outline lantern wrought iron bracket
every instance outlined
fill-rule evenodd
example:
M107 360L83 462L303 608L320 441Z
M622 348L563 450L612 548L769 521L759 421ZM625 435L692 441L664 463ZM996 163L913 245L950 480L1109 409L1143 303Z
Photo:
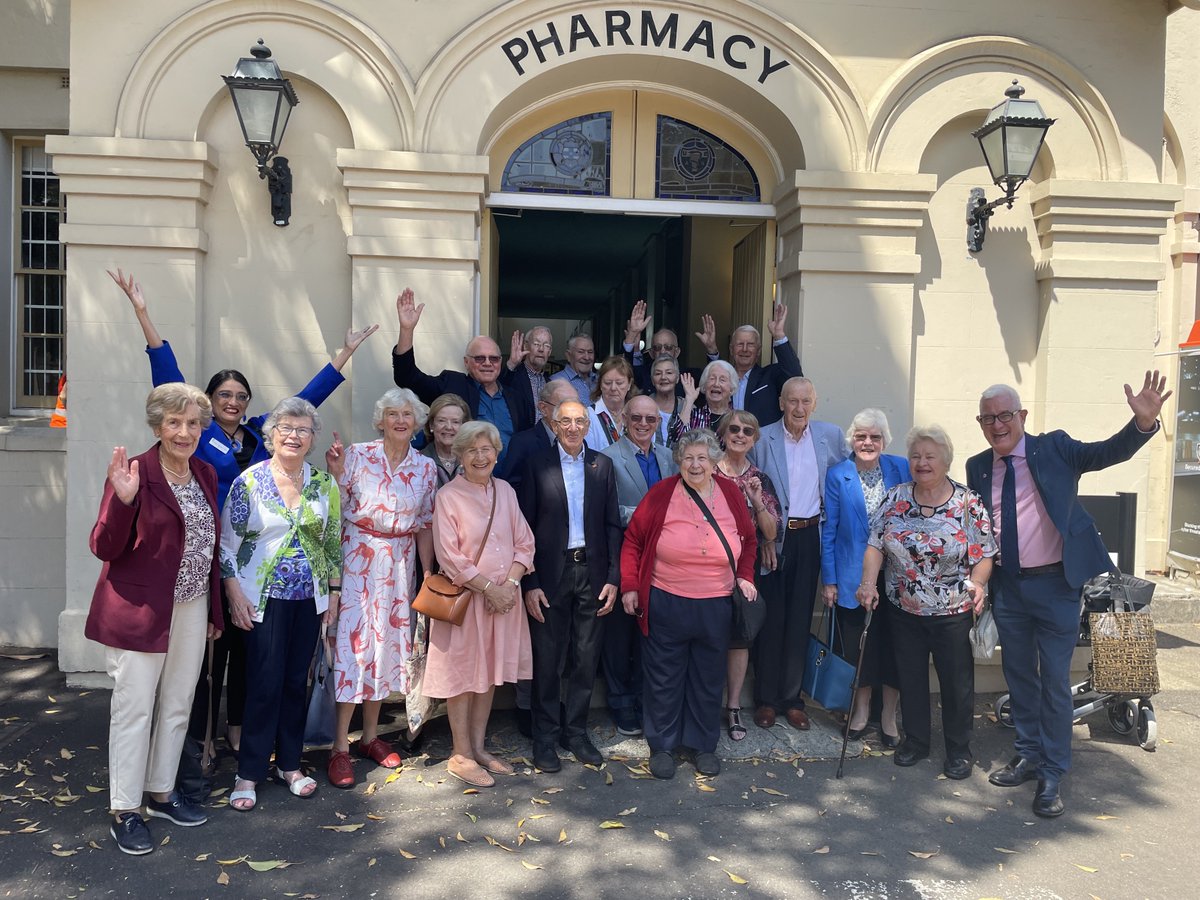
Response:
M1015 193L1008 194L993 201L987 201L984 188L976 187L971 190L967 206L967 244L969 252L975 253L981 250L986 236L988 223L996 208L1002 205L1011 210L1015 199Z

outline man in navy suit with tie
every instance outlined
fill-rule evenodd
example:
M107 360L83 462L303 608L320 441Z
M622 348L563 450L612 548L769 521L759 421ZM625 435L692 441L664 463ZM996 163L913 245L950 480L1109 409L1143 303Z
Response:
M1008 385L995 385L982 392L978 420L991 449L967 460L968 485L984 499L999 537L1001 555L992 577L994 613L1003 652L1003 669L1011 697L1016 756L988 777L992 784L1009 788L1037 778L1032 812L1046 818L1061 816L1064 810L1059 784L1070 767L1073 711L1069 668L1078 633L1081 587L1087 580L1111 568L1111 562L1092 519L1077 500L1079 475L1127 461L1159 430L1158 415L1170 392L1165 392L1165 377L1147 371L1142 390L1136 394L1125 384L1125 393L1134 418L1120 431L1103 442L1083 443L1060 431L1028 436L1024 429L1027 414L1016 391Z

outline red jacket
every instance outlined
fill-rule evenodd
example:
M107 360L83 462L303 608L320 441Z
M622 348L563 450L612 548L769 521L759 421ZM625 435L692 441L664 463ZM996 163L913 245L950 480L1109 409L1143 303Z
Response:
M118 649L157 653L166 653L174 604L174 594L184 547L183 514L160 466L158 444L136 458L141 482L132 505L127 506L115 494L107 478L97 520L89 539L90 551L104 563L95 588L84 633L91 640ZM217 502L217 476L212 466L194 456L189 461L190 470L209 501L219 541L220 519ZM223 629L218 542L214 541L209 598L210 620L216 629Z
M682 478L678 474L658 481L646 494L637 507L626 529L621 554L621 592L637 591L640 613L637 621L643 634L648 634L648 612L651 578L657 554L657 545L672 493ZM715 471L713 477L733 512L742 546L737 563L736 577L753 582L755 573L757 546L755 526L749 514L745 498L738 484Z

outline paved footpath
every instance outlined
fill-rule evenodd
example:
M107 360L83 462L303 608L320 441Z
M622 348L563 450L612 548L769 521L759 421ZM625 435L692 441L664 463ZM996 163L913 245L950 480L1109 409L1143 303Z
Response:
M323 778L316 798L301 801L275 785L263 785L257 810L242 815L226 805L234 761L224 758L208 824L191 830L150 819L158 848L151 856L135 858L119 854L107 833L107 691L68 690L52 656L22 659L0 656L0 897L420 898L716 898L721 897L956 898L1180 898L1197 896L1200 758L1200 627L1162 626L1159 656L1164 689L1155 699L1160 743L1152 754L1114 733L1102 712L1075 728L1075 771L1065 784L1066 816L1056 821L1039 820L1031 814L1032 785L1006 791L989 786L985 774L1011 755L1011 732L989 719L991 697L980 697L975 738L977 770L963 783L940 776L940 758L902 770L870 743L853 745L843 780L835 780L837 739L830 721L817 713L813 732L802 736L782 724L744 743L762 758L729 760L735 749L723 743L724 772L702 781L684 764L673 782L654 781L639 765L645 744L619 742L599 714L592 731L611 759L599 770L568 761L555 776L523 772L477 793L445 774L448 732L443 719L431 724L416 754L395 774L356 763L359 782L351 791L334 790ZM508 758L528 757L528 743L519 738L508 713L495 714L494 743ZM326 753L312 750L307 759L319 768Z

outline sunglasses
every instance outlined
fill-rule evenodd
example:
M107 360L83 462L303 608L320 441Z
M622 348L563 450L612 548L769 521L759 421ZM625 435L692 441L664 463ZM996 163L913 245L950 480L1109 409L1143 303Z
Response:
M753 437L758 431L752 426L735 424L731 424L726 427L727 434L740 435L744 435L748 437Z
M628 417L631 423L638 423L649 424L658 422L660 418L658 415L654 414L645 415L639 414L630 414Z
M491 364L495 365L500 363L502 358L497 355L475 355L475 356L468 357L478 365Z

